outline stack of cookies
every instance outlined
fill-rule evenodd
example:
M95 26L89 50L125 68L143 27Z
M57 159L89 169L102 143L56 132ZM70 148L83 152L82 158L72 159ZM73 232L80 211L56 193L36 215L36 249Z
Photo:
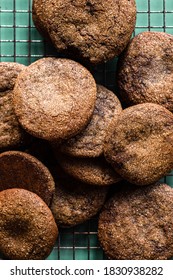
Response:
M0 123L0 252L8 259L44 259L49 255L56 241L59 227L72 227L89 219L99 213L98 236L102 247L109 259L169 259L173 254L173 190L168 185L157 182L173 168L173 109L172 101L173 85L173 36L157 32L143 32L129 42L135 26L136 8L134 0L105 1L86 0L71 1L51 0L33 0L33 19L37 28L66 58L47 57L39 60L26 67L16 63L0 63L0 102L2 109ZM120 54L117 72L118 90L116 94L96 82L88 68L111 59Z

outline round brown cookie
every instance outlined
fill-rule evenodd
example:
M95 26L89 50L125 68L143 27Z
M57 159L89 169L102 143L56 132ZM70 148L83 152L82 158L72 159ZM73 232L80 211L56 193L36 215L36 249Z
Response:
M85 183L95 185L103 186L107 186L117 182L121 180L121 178L107 162L104 157L92 158L79 158L71 157L59 154L59 160L57 156L57 158L60 165L64 170L67 173L73 177Z
M0 65L0 150L3 150L19 146L26 141L27 138L25 133L19 124L14 112L12 96L13 96L13 90L17 77L21 71L25 69L26 68L24 65L16 63L5 62L1 62Z
M18 77L14 91L14 102L15 112L21 125L34 136L48 140L57 140L66 139L73 136L81 131L86 126L90 119L93 112L96 98L96 85L94 79L88 70L78 63L72 60L56 58L44 58L35 62L26 68Z
M0 192L0 250L8 259L35 260L44 259L50 254L56 240L58 234L58 230L53 216L50 210L40 197L33 193L23 189L9 189Z
M49 205L51 201L53 193L55 189L55 184L52 176L48 169L38 160L34 157L26 153L15 151L9 151L0 154L0 191L7 189L15 188L19 188L26 189L37 194L39 196Z
M151 259L156 260L167 259L173 256L173 189L165 184L157 184L144 187L141 188L128 185L112 197L105 205L99 217L98 231L98 235L101 245L109 259L114 259L127 260L140 259L138 260L147 259Z
M91 186L74 179L66 175L62 179L62 173L59 177L57 172L57 179L55 179L56 183L56 190L52 200L51 209L57 224L62 227L71 227L86 221L88 220L99 212L105 201L109 188L102 188L98 186Z
M100 85L97 85L97 95L94 112L90 122L85 129L79 134L63 143L60 147L61 152L65 153L72 156L81 157L97 157L103 154L103 146L107 128L113 118L118 116L121 113L122 109L121 105L118 99L115 94L104 87Z
M162 32L144 32L134 37L121 57L119 61L118 74L118 83L120 91L120 95L122 99L129 105L131 105L148 102L155 103L162 105L171 111L173 111L173 49L173 36Z
M48 33L52 42L59 51L64 52L76 57L79 57L88 62L95 64L104 62L120 54L129 41L135 26L136 18L136 9L135 0L116 0L118 1L110 0L105 1L103 0L79 0L75 1L63 0L33 0L33 20L38 28L45 36Z
M159 105L150 103L146 103L128 107L130 108L125 109L115 122L112 122L108 130L108 135L105 142L105 156L114 168L116 172L125 179L137 185L147 185L157 181L168 173L173 168L173 114L165 108Z

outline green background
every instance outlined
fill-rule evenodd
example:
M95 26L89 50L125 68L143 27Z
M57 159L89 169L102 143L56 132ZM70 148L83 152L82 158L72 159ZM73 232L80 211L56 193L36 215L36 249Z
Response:
M54 48L44 41L44 40L35 28L32 19L32 0L0 0L0 61L15 61L27 65L44 56L58 56L58 55ZM70 229L60 230L60 235L52 252L48 259L53 259L70 260L74 259L91 260L105 259L104 253L100 247L97 237L97 217L94 218L83 224ZM173 34L173 0L137 0L137 19L135 31L133 35L134 36L141 32L149 30L154 31L161 31ZM115 76L117 58L107 63L94 68L92 72L97 82L102 84L115 92L116 91ZM165 182L173 187L173 173L160 180Z

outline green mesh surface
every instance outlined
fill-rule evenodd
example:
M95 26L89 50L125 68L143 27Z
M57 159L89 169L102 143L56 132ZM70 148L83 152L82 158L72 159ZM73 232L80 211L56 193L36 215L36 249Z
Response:
M54 48L46 43L35 28L32 19L32 0L0 0L0 61L15 61L27 65L44 56L58 56L58 55ZM70 229L60 230L60 234L56 244L51 254L48 259L53 259L70 260L74 259L79 260L95 260L104 259L105 257L103 252L99 245L97 237L97 218L94 218L83 224ZM135 31L133 35L136 35L141 32L149 30L154 31L162 31L173 34L173 0L137 0L137 19ZM115 82L116 60L115 58L114 60L93 69L93 73L97 83L101 83L115 92L116 87ZM165 182L173 187L173 173L160 180Z

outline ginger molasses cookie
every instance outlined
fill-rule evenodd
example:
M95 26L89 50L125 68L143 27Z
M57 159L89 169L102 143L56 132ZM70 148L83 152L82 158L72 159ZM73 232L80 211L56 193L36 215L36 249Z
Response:
M150 103L146 103L129 107L120 114L116 121L112 122L108 130L108 135L105 142L105 156L114 168L116 172L125 179L137 185L147 185L157 181L171 170L173 166L173 114L165 108L159 105Z
M95 64L104 62L120 54L129 41L135 26L136 18L136 7L135 0L116 0L118 1L110 0L105 1L103 0L79 0L75 1L49 0L33 0L33 20L37 28L45 35L50 38L57 50L84 60L91 63Z
M67 156L63 155L59 156L59 161L58 159L59 164L64 170L67 173L73 177L85 183L89 184L102 186L106 186L119 182L121 179L120 175L115 172L111 165L107 162L103 156L102 157L94 158L80 158Z
M25 69L26 68L24 65L16 63L8 62L1 62L0 65L0 150L3 150L16 147L21 145L25 141L26 135L20 125L15 115L14 110L12 97L13 95L13 90L17 77L21 71Z
M92 116L91 120L85 129L79 134L63 143L60 147L61 152L65 153L72 156L79 157L97 157L103 154L103 150L104 140L106 135L106 131L112 119L120 114L122 110L121 104L115 94L101 85L97 85L97 95L94 112Z
M156 103L161 105L165 107L171 111L173 111L173 41L173 36L162 32L143 32L138 35L134 38L132 40L121 57L119 61L118 74L118 83L120 91L120 95L122 99L129 105L133 105L147 102Z
M51 252L55 243L58 234L58 230L53 216L50 210L43 200L35 194L29 191L22 189L9 189L0 192L0 252L4 254L8 259L17 260L34 260L45 259Z
M129 185L123 188L108 201L106 203L99 217L98 231L98 235L101 245L109 259L132 260L136 259L141 260L162 260L170 258L173 256L173 189L165 184L156 184L145 187L136 187Z
M35 62L26 68L18 77L14 91L14 104L15 112L21 125L30 133L36 137L48 140L59 140L66 139L73 136L81 131L86 126L90 119L93 112L96 98L96 85L94 79L88 70L78 63L72 60L56 58L44 58Z
M56 222L58 226L65 227L71 227L86 221L88 220L99 212L105 201L109 188L107 187L102 188L98 186L94 186L88 185L66 175L62 179L62 173L59 178L57 172L57 179L55 179L56 185L56 190L52 202L51 206L51 210L54 216Z
M52 176L48 169L38 160L34 157L26 153L17 151L9 151L0 154L0 191L7 189L15 188L19 188L26 189L37 194L39 196L49 205L51 201L53 193L55 189L55 184Z

